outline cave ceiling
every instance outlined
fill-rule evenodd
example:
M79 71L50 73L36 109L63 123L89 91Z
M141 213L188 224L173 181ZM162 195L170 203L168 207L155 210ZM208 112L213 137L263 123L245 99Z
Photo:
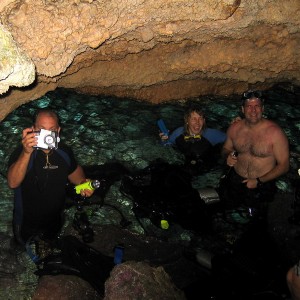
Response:
M254 1L230 0L224 1L200 0L124 0L120 1L86 0L1 0L0 7L0 119L23 103L34 100L59 87L70 88L82 93L126 97L156 103L212 94L223 95L238 93L250 88L257 89L266 89L279 82L289 82L300 85L300 0L258 0Z

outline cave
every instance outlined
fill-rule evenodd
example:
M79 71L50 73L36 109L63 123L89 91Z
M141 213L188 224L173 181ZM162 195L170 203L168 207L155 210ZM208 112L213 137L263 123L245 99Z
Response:
M299 1L293 0L283 3L279 1L194 1L184 2L179 0L157 1L132 1L112 2L92 0L26 0L7 0L0 3L0 112L2 139L5 143L1 150L4 217L2 224L3 256L1 260L7 271L1 283L2 297L27 297L36 291L37 278L33 275L34 265L22 256L16 261L6 253L11 233L10 221L12 209L5 177L7 159L13 145L18 143L24 121L28 122L34 109L49 105L59 109L64 117L65 133L78 153L80 162L88 166L99 165L117 161L134 170L145 169L150 162L158 157L177 164L182 158L177 153L161 146L158 141L156 119L163 118L171 130L181 124L184 107L191 102L196 102L206 107L211 116L211 124L225 131L232 117L239 115L238 100L243 92L250 89L264 91L272 98L269 117L275 119L286 131L291 142L291 171L279 183L280 193L272 211L274 230L290 263L297 257L297 248L295 240L299 233L296 224L289 224L287 218L293 215L294 188L292 184L297 177L299 158L298 124L299 88L299 27ZM108 218L115 226L120 220L120 210L131 205L128 199L118 198L118 182L108 196L108 205L97 212L96 208L86 208L93 218ZM99 247L102 252L111 254L113 243L119 242L116 238L111 240L101 231L107 224L99 222L98 235L108 243ZM202 177L194 184L200 189L209 185L214 186L222 169L218 168L211 176ZM83 298L86 293L91 299L99 297L91 288L74 279ZM187 287L202 294L193 285L198 285L198 280L206 283L206 273L192 268L197 279ZM48 277L43 283L44 292L51 293L52 279ZM55 282L56 286L68 288L74 282L72 277L69 281ZM164 257L170 255L169 246L165 244L160 249ZM184 290L186 282L181 278L171 278ZM156 260L156 256L148 258L142 244L131 237L131 242L144 249L146 258ZM68 216L70 222L76 209L73 204ZM126 136L126 142L118 146L117 139ZM112 226L108 232L121 238ZM205 289L201 296L211 296L210 291ZM183 230L183 241L191 236ZM92 132L93 127L96 133L101 128L102 137ZM119 209L109 209L109 205L116 206L117 202ZM131 212L126 210L128 219L132 217ZM141 230L138 224L134 223L136 231ZM34 298L39 299L40 287ZM137 255L133 249L129 256ZM213 289L207 282L206 289ZM187 289L185 297L191 296ZM176 246L173 255L178 254ZM122 125L123 133L119 134Z

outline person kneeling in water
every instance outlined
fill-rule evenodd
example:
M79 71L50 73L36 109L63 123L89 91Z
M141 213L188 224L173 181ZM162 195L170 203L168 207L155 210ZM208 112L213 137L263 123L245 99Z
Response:
M176 147L185 157L185 166L192 175L196 175L210 169L215 161L217 160L217 156L220 152L221 146L226 140L226 134L220 130L206 127L206 118L204 113L198 106L192 106L184 113L184 125L176 129L168 136L163 133L158 134L162 141L168 141L168 144Z

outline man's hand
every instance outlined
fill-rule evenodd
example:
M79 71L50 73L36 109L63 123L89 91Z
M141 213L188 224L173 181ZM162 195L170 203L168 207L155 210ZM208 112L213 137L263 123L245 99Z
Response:
M23 130L22 135L22 142L23 148L25 153L30 154L34 151L33 145L34 146L38 145L37 144L37 138L32 128L27 128Z
M92 189L84 189L80 190L80 195L85 198L90 197L92 196L95 190L96 189L90 188ZM81 184L83 184L83 183L91 181L91 179L86 179L82 181Z
M237 156L234 150L233 152L229 153L229 155L227 157L227 165L231 167L233 167L237 162Z
M85 190L81 190L80 194L82 195L80 196L87 198L87 197L91 197L93 195L94 191L95 190L83 189Z
M252 189L257 188L258 183L257 180L257 179L246 179L241 182L244 183L245 183L247 187L247 188Z
M232 119L230 124L232 124L240 121L243 119L239 116L236 117Z

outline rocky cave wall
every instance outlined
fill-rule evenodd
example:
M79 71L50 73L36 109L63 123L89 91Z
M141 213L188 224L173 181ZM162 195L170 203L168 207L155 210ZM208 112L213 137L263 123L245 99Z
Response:
M0 120L21 104L33 100L58 87L73 88L79 92L129 97L154 103L210 94L224 95L241 92L249 88L267 88L278 82L287 81L300 84L300 0L189 0L116 0L1 0L0 8Z

